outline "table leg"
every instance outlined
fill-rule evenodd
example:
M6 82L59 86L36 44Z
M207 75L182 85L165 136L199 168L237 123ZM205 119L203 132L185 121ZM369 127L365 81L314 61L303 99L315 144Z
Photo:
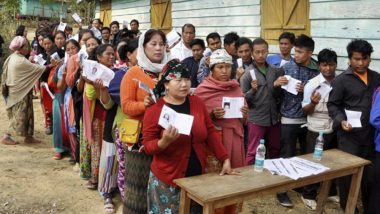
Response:
M180 208L179 213L182 214L186 214L190 213L190 199L187 195L187 192L183 189L181 189L180 196Z
M323 210L326 200L327 196L329 192L332 180L328 180L327 181L323 181L321 187L320 186L320 191L318 195L317 208L317 213L323 214Z
M203 214L214 214L214 208L212 203L206 203L203 207Z
M350 188L350 191L348 196L346 208L345 212L348 213L354 213L357 204L357 200L361 183L362 176L364 168L364 166L363 166L359 168L357 173L353 174L352 177Z

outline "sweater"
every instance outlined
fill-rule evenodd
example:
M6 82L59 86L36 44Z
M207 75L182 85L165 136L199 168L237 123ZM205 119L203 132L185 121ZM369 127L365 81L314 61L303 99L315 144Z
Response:
M222 162L229 158L225 148L224 148L220 134L218 134L208 113L205 104L196 96L189 96L190 108L190 114L194 116L194 119L190 136L184 135L182 134L165 149L163 150L158 147L158 142L161 138L164 130L158 123L159 117L165 101L161 97L156 104L148 108L144 116L142 134L143 132L143 138L142 143L147 154L153 155L153 160L151 166L151 170L157 178L167 184L174 186L173 180L184 177L186 172L191 151L192 146L201 164L203 173L205 172L206 160L206 144L216 155L217 159Z
M380 86L376 91L373 97L373 103L372 108L370 114L370 123L375 129L375 141L374 139L375 146L375 150L378 152L380 152L380 92Z
M149 94L145 90L139 87L139 81L145 84L152 90L157 82L147 74L146 74L142 68L138 66L133 66L135 67L130 68L123 78L121 83L120 90L120 99L122 111L132 119L142 120L145 111L144 98Z
M240 79L240 86L244 94L248 104L249 110L249 114L248 121L260 126L271 126L276 124L279 122L280 114L280 107L282 91L280 87L274 87L274 82L278 77L283 75L284 71L280 68L276 68L270 65L267 65L268 70L266 75L260 72L257 67L252 65L252 70L254 70L258 85L257 90L252 90L251 86L252 78L249 70L245 70L245 72Z

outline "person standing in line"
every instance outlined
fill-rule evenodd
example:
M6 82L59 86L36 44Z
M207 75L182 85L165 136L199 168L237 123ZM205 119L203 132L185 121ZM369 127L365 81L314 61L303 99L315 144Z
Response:
M375 160L374 141L374 137L375 131L369 122L372 103L372 97L374 92L380 85L380 73L369 69L373 48L371 44L365 40L357 39L350 42L347 46L347 50L349 61L349 66L345 72L335 78L332 83L332 88L327 105L329 114L333 121L334 128L337 132L338 140L338 149L371 161L370 165L365 166L362 179L361 188L363 208L365 213L376 212L370 209L369 204L374 186L374 171L373 161ZM338 179L339 185L340 205L342 209L345 209L350 188L351 180L351 176L346 176ZM360 119L361 127L354 127L348 121L347 110L361 113Z

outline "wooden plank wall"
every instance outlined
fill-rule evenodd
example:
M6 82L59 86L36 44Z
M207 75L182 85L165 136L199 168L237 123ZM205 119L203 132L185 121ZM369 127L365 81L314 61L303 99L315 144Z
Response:
M173 28L179 32L181 32L181 27L187 23L191 23L195 25L196 29L196 37L205 39L206 35L212 32L217 32L222 36L227 33L233 31L237 32L241 36L245 36L251 38L255 38L260 36L260 0L221 0L215 1L193 0L172 0L172 21Z
M330 48L336 51L339 57L338 62L338 69L343 70L347 68L348 59L347 58L346 46L353 38L359 38L368 40L374 48L374 52L372 56L371 68L380 72L380 5L377 0L310 0L311 35L314 39L316 43L315 53L317 54L322 48Z
M150 0L112 0L112 21L118 21L122 26L123 21L126 20L129 22L133 19L137 19L138 20L140 24L139 29L143 31L150 28L151 27L150 18ZM97 7L96 12L96 17L99 17L99 7Z

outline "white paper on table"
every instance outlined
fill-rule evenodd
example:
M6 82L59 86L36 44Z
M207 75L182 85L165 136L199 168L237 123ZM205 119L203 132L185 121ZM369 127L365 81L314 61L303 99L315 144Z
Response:
M277 160L275 159L265 159L264 162L264 168L268 170L271 174L276 175L281 175L282 173L282 172L281 168L277 165L275 161Z
M347 118L347 122L354 128L361 128L362 126L361 122L361 118L362 112L358 111L353 111L345 109L346 116Z
M83 44L79 52L78 53L78 58L81 64L82 63L83 65L83 61L86 60L87 60L88 56L87 49L86 51L86 46L84 45Z
M175 30L174 29L171 31L166 35L167 41L168 46L170 47L181 38Z
M192 115L190 115L178 113L172 109L164 105L161 112L158 123L160 125L164 128L167 129L170 125L178 129L178 132L181 134L190 135L191 130L194 118Z
M286 77L288 81L288 84L286 85L280 86L284 89L290 93L295 94L293 95L297 95L298 94L298 90L297 92L296 88L299 83L301 83L301 81L291 77L292 76L287 75L283 76Z
M317 92L321 95L321 99L323 99L329 94L332 89L332 87L326 83L322 83L316 88L316 92Z
M242 58L238 58L237 60L238 68L243 67L243 65Z
M58 26L57 30L60 31L64 32L67 25L67 23L60 22L60 24Z
M256 80L255 70L253 68L252 70L251 68L250 73L252 80Z
M100 40L101 36L101 32L99 31L100 30L94 27L93 26L90 30L94 33L94 37L99 38Z
M38 64L40 65L44 65L46 62L47 61L43 59L43 55L41 54L37 55L35 55L33 60Z
M244 98L242 97L223 97L222 100L222 108L224 109L225 113L223 118L243 118L242 111L241 113L241 109L244 105Z
M75 12L72 16L72 17L77 23L81 23L82 21L81 17L76 13Z
M309 173L314 175L319 174L329 169L329 168L324 166L321 164L317 163L307 160L298 157L294 157L289 159L296 168L296 169L300 169L304 171L305 174Z

